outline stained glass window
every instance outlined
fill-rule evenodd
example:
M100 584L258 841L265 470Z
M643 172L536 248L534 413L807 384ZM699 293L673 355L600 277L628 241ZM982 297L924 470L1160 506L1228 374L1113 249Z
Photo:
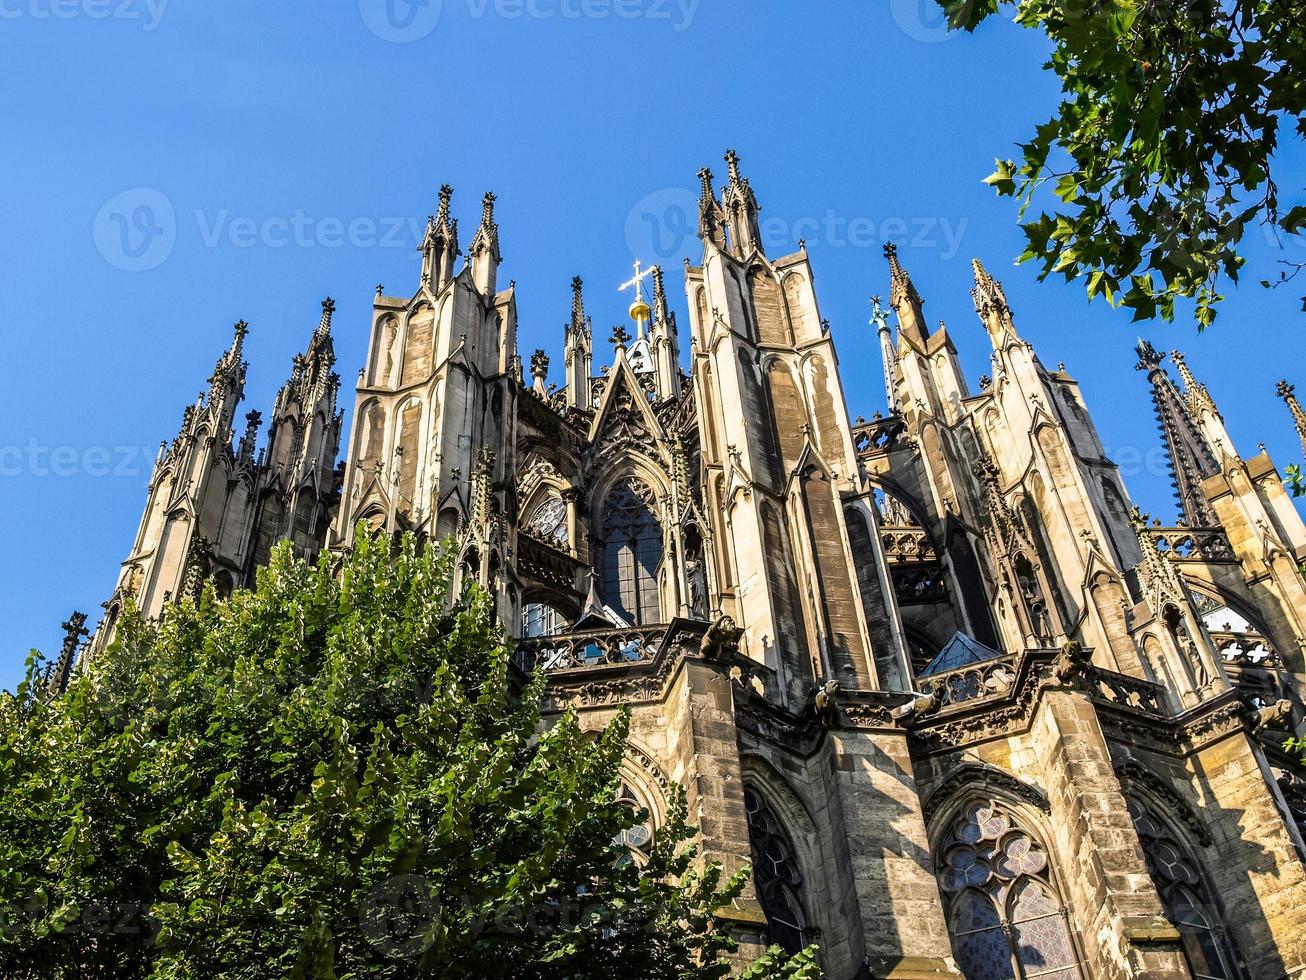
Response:
M568 549L569 539L567 505L561 496L551 492L532 508L524 524L528 533L537 538L564 550Z
M1188 857L1161 820L1140 801L1129 799L1129 810L1141 842L1151 876L1157 888L1169 919L1180 933L1189 966L1195 980L1232 980L1240 975L1230 965L1232 961L1219 920L1212 914L1210 905L1202 899L1203 883L1196 866Z
M662 529L652 507L653 493L649 486L637 478L631 477L613 487L605 502L602 525L604 598L606 603L633 624L655 624L661 621L658 573L662 559Z
M1014 815L997 802L972 802L956 819L944 840L939 877L949 909L949 925L958 966L967 980L1078 980L1082 977L1064 911L1048 872L1048 857L1034 839L1017 825Z
M800 897L803 881L792 846L784 829L765 802L755 791L746 788L744 794L753 866L753 878L758 898L767 919L769 944L777 945L792 955L805 947L803 906Z

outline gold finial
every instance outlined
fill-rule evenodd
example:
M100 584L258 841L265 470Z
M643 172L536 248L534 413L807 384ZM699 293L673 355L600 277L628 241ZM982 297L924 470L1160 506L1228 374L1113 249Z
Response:
M620 286L620 291L624 291L634 288L635 298L628 313L636 322L639 336L643 336L645 327L651 316L651 308L644 298L643 293L643 282L655 273L655 268L644 269L640 260L636 259L634 263L635 276Z

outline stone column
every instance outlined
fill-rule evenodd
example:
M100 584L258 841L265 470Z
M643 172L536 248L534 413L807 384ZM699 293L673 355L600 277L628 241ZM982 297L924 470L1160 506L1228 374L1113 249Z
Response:
M1186 980L1191 977L1179 945L1179 934L1167 919L1149 872L1093 706L1084 692L1065 688L1045 689L1030 733L1050 802L1051 846L1057 857L1056 864L1071 922L1078 932L1087 976L1109 978L1148 978L1152 980Z
M685 787L690 822L699 826L700 861L721 863L727 876L752 863L736 728L733 683L725 664L685 658L671 679L665 710L671 779ZM750 883L735 904L718 912L741 942L736 965L744 966L765 950L765 918Z
M951 949L905 732L888 730L832 729L828 740L838 799L831 803L837 808L846 833L851 860L851 874L864 937L866 977L900 980L935 980L960 976L951 962Z

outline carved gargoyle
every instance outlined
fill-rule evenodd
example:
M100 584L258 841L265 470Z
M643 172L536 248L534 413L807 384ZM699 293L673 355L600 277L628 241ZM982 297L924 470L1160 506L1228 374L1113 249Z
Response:
M1064 644L1060 654L1053 664L1053 673L1059 682L1072 686L1085 683L1090 677L1092 670L1092 654L1077 641L1072 640Z
M1292 702L1283 698L1271 705L1260 709L1255 712L1252 721L1253 730L1269 729L1274 730L1288 730L1291 725L1291 714Z
M927 714L935 710L938 705L937 694L931 693L912 700L892 710L891 715L895 720L902 721L921 715Z
M837 696L840 689L839 681L831 679L813 690L813 705L815 714L825 728L829 728L837 718L838 712L838 701Z
M736 624L730 615L721 615L706 631L701 642L700 651L705 659L714 660L724 658L739 651L739 641L743 631Z

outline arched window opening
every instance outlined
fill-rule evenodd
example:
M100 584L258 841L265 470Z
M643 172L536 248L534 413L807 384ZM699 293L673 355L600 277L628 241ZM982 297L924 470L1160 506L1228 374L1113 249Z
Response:
M555 635L564 631L568 624L566 617L551 605L539 602L530 602L524 606L522 616L522 637L531 638Z
M1034 569L1029 560L1023 555L1018 555L1014 563L1014 569L1020 592L1025 601L1030 621L1030 628L1037 640L1050 644L1052 635L1052 627L1046 603L1043 597L1042 590Z
M749 832L755 890L767 920L767 943L779 946L789 955L801 951L806 945L806 924L801 897L803 881L793 847L783 827L764 800L752 788L744 788L744 798Z
M948 922L958 966L968 980L1083 980L1063 906L1049 872L1049 859L1040 845L1018 825L1014 814L995 801L974 802L965 808L954 821L943 841L940 880L948 910Z
M635 477L630 477L614 486L604 504L602 528L604 601L632 624L658 624L662 617L658 583L663 547L661 526L652 508L653 493L647 484Z
M559 493L549 491L531 509L524 524L527 533L536 538L563 550L567 550L569 546L568 511L567 505Z
M1204 886L1195 864L1188 858L1160 819L1138 800L1128 799L1128 808L1143 847L1150 874L1161 898L1168 918L1180 933L1186 958L1195 980L1235 980L1240 974L1234 969L1223 928L1208 902L1203 899Z
M293 521L294 534L301 539L312 536L315 530L315 504L311 491L306 490L301 493L296 502Z
M614 843L624 848L625 852L618 861L619 867L633 862L642 866L647 863L654 836L653 831L651 810L627 783L623 782L618 793L617 802L637 815L640 819L633 825L618 835Z

